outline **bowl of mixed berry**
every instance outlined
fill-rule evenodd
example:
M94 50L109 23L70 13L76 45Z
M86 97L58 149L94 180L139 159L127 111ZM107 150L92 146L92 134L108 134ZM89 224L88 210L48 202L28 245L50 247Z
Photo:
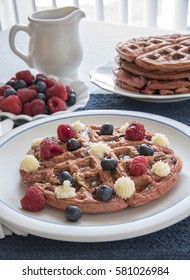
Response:
M35 119L65 112L71 112L86 105L89 97L88 89L87 85L80 81L75 81L68 79L59 79L53 75L48 76L40 73L33 75L30 70L20 70L4 84L0 84L0 116L8 117L14 120L21 119L25 119L27 122Z

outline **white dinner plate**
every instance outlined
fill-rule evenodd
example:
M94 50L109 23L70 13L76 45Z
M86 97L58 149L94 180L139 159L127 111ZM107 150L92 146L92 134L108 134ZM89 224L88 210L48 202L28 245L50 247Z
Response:
M5 134L11 130L13 129L14 123L11 119L5 119L4 121L0 121L0 136L4 135Z
M28 123L16 128L0 138L0 153L1 157L0 166L0 220L6 224L31 234L43 237L60 240L83 242L107 241L125 239L139 236L160 230L180 221L188 216L190 212L190 174L189 170L190 154L190 128L183 124L168 118L146 113L129 111L117 111L113 110L97 111L87 111L70 113L66 115L60 115L49 118L45 118ZM25 192L25 188L20 178L19 173L20 160L29 148L33 139L37 137L44 137L56 135L56 128L60 123L70 124L78 120L87 124L102 124L106 122L110 122L115 126L120 126L135 120L139 121L144 124L145 128L153 133L160 132L167 136L171 146L175 151L183 160L183 168L178 181L174 188L164 196L143 206L135 208L128 208L114 213L98 214L84 214L79 221L75 223L67 222L64 217L63 211L48 206L42 211L34 213L21 210L20 201Z
M74 80L76 81L66 78L60 78L58 81L66 85L69 85L76 93L77 99L75 104L71 106L68 106L66 110L64 111L59 111L55 113L51 114L50 116L63 114L70 112L76 111L77 109L85 107L89 99L89 89L87 85L83 82L79 80ZM49 117L50 115L44 114L39 114L33 117L23 114L16 115L12 113L6 112L2 112L4 111L0 110L0 117L6 117L13 120L14 121L20 121L22 120L28 122L26 121L31 121L39 119L46 117ZM54 76L51 75L51 77L58 79Z
M90 74L91 82L92 82L101 88L107 91L114 93L132 98L140 101L153 102L159 103L172 102L176 102L186 100L190 98L190 92L188 93L184 93L172 95L160 95L156 94L148 95L141 93L137 93L125 90L115 85L114 78L113 70L116 65L115 61L110 61L105 64L97 66L92 69L89 74Z

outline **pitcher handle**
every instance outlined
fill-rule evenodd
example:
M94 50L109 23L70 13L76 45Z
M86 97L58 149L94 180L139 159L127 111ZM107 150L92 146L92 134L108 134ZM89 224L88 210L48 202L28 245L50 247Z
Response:
M33 65L31 60L29 56L25 54L16 47L15 40L17 32L21 31L26 32L30 37L31 35L30 27L26 25L15 24L11 29L9 35L9 44L12 51L19 57L27 63L29 67L33 68Z

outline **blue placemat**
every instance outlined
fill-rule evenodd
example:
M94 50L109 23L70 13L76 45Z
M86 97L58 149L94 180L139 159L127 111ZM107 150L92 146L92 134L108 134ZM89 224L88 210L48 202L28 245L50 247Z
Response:
M166 229L147 235L135 238L118 241L95 243L79 243L51 240L29 235L30 236L25 237L13 235L14 236L8 236L0 241L0 258L9 260L14 259L48 259L78 260L76 259L83 260L87 259L90 260L97 259L104 260L111 259L109 260L117 259L136 260L141 259L145 260L150 259L190 259L190 218L188 218Z
M89 101L87 105L84 109L86 110L97 109L104 109L127 110L145 112L156 114L174 119L179 121L185 124L190 125L190 99L188 100L177 102L160 103L146 102L140 101L123 96L115 94L92 94Z

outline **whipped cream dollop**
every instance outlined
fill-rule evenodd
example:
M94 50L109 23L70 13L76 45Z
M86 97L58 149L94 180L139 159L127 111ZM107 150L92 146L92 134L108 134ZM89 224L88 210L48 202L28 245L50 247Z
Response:
M77 121L71 124L71 125L74 129L78 131L82 131L85 130L86 126L86 125L78 120Z
M168 163L164 162L160 160L161 161L156 162L153 166L152 165L151 172L161 177L165 177L165 176L169 175L170 171L170 165L169 167Z
M69 180L65 180L62 185L56 187L55 190L55 194L57 199L70 198L74 197L76 196L76 192L75 187L74 189L71 185L71 182Z
M130 198L135 191L135 184L133 180L129 177L121 176L123 177L118 178L114 185L115 191L117 196L123 199L125 199Z
M20 169L26 171L24 172L29 172L36 171L40 166L40 164L38 160L32 155L25 155L23 159L21 160L20 165Z
M169 147L169 143L168 139L165 135L160 133L156 133L152 138L151 140L152 144L158 146L167 148Z
M126 123L119 128L119 132L121 133L125 133L126 130L129 125L130 124L126 122Z
M33 139L32 144L31 142L31 147L38 147L44 138L40 137Z
M105 154L109 154L112 150L107 144L100 141L100 142L95 143L91 143L90 148L88 151L89 155L93 155L99 157L99 158L103 158Z

